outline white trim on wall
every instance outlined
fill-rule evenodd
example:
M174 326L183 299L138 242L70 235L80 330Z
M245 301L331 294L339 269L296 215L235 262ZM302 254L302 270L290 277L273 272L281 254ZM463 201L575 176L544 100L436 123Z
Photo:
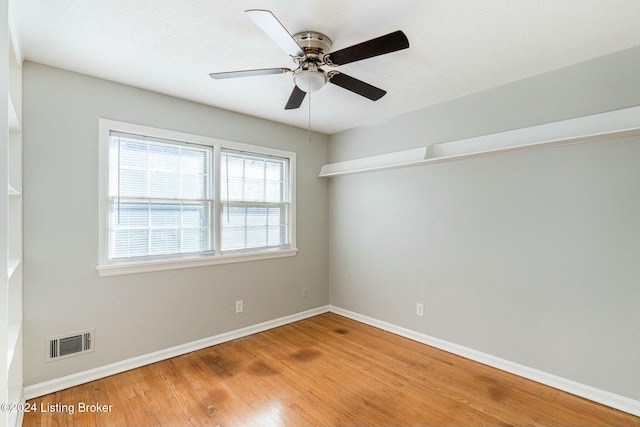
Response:
M144 366L219 344L248 336L328 312L330 306L323 306L254 325L184 344L110 364L74 374L34 384L24 388L24 397L28 400L68 388Z
M328 177L424 165L480 157L497 154L592 142L635 135L640 135L640 106L629 108L530 127L503 132L390 153L326 164L321 169L319 177Z
M395 334L457 355L519 376L587 399L640 417L640 401L573 381L510 361L463 346L443 340L389 323L335 306L330 306L330 311L337 314Z
M105 277L129 274L133 274L171 270L183 268L189 268L202 267L225 264L272 259L295 256L298 251L297 247L292 249L267 251L257 253L221 255L214 257L210 257L179 259L156 261L149 261L141 263L129 262L125 264L109 265L101 265L95 267L101 277Z
M31 399L157 362L212 346L244 337L328 312L334 313L392 333L501 370L587 399L640 417L640 401L576 382L466 347L395 325L332 305L327 305L283 317L166 349L59 378L31 385L24 388L25 400Z

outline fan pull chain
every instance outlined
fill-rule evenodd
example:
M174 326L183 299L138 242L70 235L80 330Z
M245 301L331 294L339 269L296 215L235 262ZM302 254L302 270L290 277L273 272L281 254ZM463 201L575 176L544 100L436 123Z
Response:
M309 92L308 95L308 142L311 142L312 139L311 134L311 92Z

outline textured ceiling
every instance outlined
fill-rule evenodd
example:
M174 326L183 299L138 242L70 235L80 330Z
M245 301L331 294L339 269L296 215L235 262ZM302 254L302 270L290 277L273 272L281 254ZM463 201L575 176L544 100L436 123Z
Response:
M418 0L327 0L321 1L259 0L21 0L15 3L14 19L25 59L300 127L306 127L309 120L307 98L300 109L285 111L284 107L293 87L292 76L288 74L221 80L209 79L209 72L278 67L295 68L293 61L242 12L247 9L269 9L291 33L312 29L327 34L333 41L333 51L400 29L405 32L410 42L409 49L339 67L340 71L389 91L376 103L330 84L311 96L311 122L313 129L328 134L382 120L400 114L611 53L640 45L640 0Z

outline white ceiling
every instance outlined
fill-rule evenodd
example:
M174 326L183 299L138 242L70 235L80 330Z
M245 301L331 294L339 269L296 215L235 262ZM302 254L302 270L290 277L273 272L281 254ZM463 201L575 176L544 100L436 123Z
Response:
M409 49L339 67L340 71L389 91L381 100L374 102L330 84L312 96L311 121L313 129L329 134L369 123L611 53L640 45L640 0L362 0L233 0L19 0L13 16L25 59L299 127L307 127L308 105L306 100L300 109L285 111L284 106L294 85L290 74L223 80L210 80L209 72L278 67L295 68L293 61L242 12L247 9L269 9L291 33L312 29L324 33L333 40L333 51L400 29L404 31L410 42Z

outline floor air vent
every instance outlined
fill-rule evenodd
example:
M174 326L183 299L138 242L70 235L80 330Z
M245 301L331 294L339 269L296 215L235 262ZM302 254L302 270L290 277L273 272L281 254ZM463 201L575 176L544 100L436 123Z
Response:
M68 357L74 356L93 351L94 347L94 329L88 330L76 333L47 338L47 361L53 361Z

